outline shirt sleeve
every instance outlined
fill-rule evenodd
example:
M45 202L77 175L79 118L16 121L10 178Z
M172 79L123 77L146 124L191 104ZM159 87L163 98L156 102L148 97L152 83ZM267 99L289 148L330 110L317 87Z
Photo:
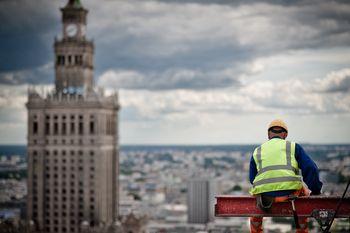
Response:
M302 172L303 180L314 195L320 194L323 183L320 181L319 176L319 171L317 166L313 160L308 156L304 150L300 145L296 143L295 150L295 156L298 163L298 165Z
M250 162L250 166L249 175L250 182L252 185L255 178L256 174L257 176L257 171L256 164L252 155Z

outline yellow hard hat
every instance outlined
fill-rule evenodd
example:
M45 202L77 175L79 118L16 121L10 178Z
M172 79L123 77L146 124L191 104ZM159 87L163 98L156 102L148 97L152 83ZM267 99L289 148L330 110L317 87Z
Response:
M268 129L268 130L273 127L280 127L284 129L288 132L288 128L284 121L280 119L276 119L274 120L269 124Z

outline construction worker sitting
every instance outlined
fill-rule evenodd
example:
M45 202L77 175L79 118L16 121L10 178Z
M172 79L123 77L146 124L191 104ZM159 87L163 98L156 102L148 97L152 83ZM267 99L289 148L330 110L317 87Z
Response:
M256 148L250 162L250 181L253 186L250 190L250 194L257 196L257 204L264 210L268 209L274 202L287 201L291 195L301 196L305 196L309 195L311 189L311 195L319 195L323 184L319 179L319 173L318 168L311 158L305 152L299 144L285 140L288 134L288 130L287 125L281 120L277 119L272 121L268 127L268 141ZM263 217L250 217L250 225L251 233L263 232ZM299 217L298 222L297 233L307 233L307 218ZM303 180L306 184L308 189L303 186ZM300 168L302 176L299 175Z

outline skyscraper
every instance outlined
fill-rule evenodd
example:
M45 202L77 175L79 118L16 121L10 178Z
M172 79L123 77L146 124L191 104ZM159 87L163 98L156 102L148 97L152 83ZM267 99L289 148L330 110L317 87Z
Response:
M214 211L215 187L213 182L208 179L202 178L195 179L191 179L188 183L187 197L188 215L188 223L197 223L204 224L209 222L213 220L214 215Z
M61 9L63 29L61 39L55 39L54 45L55 53L55 89L46 94L40 93L33 88L28 90L28 100L27 104L28 114L28 183L27 218L38 232L72 233L81 231L81 226L97 227L110 226L118 216L118 129L118 98L116 93L106 96L102 89L94 87L93 76L94 67L93 62L94 44L86 38L87 10L83 8L79 0L69 0L67 4Z

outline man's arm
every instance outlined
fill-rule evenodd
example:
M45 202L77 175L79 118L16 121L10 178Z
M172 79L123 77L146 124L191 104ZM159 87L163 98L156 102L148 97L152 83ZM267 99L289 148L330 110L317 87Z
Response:
M250 182L252 185L255 178L256 174L257 176L257 171L256 164L252 155L250 162L250 166L249 175Z
M322 183L319 178L319 171L317 166L312 159L308 156L304 150L300 145L296 143L295 150L296 159L298 163L298 165L302 172L303 180L311 191L313 195L319 195L323 184Z

